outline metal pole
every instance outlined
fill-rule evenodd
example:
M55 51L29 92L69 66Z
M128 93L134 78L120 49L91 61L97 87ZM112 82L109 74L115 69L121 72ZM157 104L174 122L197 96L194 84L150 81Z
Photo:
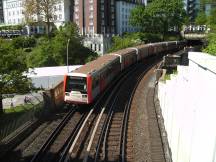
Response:
M69 73L68 58L68 54L69 48L68 50L69 47L70 37L67 42L67 72Z

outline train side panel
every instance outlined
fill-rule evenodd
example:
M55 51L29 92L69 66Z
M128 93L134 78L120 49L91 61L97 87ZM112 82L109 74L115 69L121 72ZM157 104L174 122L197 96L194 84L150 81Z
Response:
M137 52L135 48L128 48L126 49L117 51L117 52L110 53L110 55L116 55L120 57L121 66L121 70L123 70L133 64L137 62Z
M93 102L98 95L102 93L113 80L121 71L134 64L138 61L143 59L149 56L155 55L164 51L170 51L181 47L182 48L185 42L179 42L173 41L171 42L165 42L142 45L135 47L129 48L112 53L98 58L98 59L91 62L78 69L74 72L65 76L64 83L64 91L65 96L64 98L65 102L79 104L89 104Z
M148 44L148 56L152 56L154 54L155 50L153 44Z
M123 55L122 61L123 59L122 63L124 68L122 69L125 69L136 62L137 60L137 56L135 52L134 51L127 54Z
M92 85L92 92L93 98L96 98L98 94L104 91L104 90L117 75L121 70L120 58L119 57L113 60L102 69L96 73L91 77L93 78Z
M138 49L138 59L137 60L139 61L148 56L148 45L142 45L134 47Z

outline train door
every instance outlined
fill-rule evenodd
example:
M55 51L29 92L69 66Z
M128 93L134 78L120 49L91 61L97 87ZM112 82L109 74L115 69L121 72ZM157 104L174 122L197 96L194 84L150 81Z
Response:
M99 85L100 77L98 75L94 75L96 76L93 76L92 83L92 96L94 100L95 98L100 92L100 83Z
M106 85L106 74L105 76L106 72L107 71L103 70L100 75L100 84L99 82L100 86L100 92L101 92L105 89Z

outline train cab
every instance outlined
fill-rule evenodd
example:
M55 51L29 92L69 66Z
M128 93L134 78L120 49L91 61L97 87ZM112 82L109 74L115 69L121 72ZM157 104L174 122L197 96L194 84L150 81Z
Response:
M91 98L91 84L90 86L91 81L91 77L87 75L81 74L72 73L65 76L64 81L65 96L64 98L65 102L77 104L86 104L90 103L92 99Z
M121 70L121 67L120 60L119 56L107 55L105 55L95 60L90 62L85 65L66 75L64 79L64 100L66 103L79 104L89 104L93 102L97 96L103 92L109 84Z

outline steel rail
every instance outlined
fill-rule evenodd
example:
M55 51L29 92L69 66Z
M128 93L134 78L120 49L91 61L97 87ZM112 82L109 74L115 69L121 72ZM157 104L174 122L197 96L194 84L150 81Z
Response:
M98 160L100 148L103 138L103 137L106 138L108 133L108 129L112 118L113 112L113 106L116 101L116 100L118 96L119 95L115 95L115 97L109 109L109 111L105 121L103 125L101 133L99 137L99 140L97 144L96 149L95 162ZM104 109L108 107L107 106L111 100L114 94L119 93L118 90L122 85L121 85L125 80L128 76L129 75L137 69L139 64L132 69L125 75L123 76L117 84L112 92L112 93L109 97L109 98L106 102L106 104L104 108ZM85 157L83 161L86 162L88 161L88 159L92 143L93 142L89 143L87 151ZM96 134L92 134L91 141L93 141L94 135ZM104 144L103 146L105 146Z
M89 155L93 140L94 140L95 134L101 119L103 114L104 114L105 111L112 98L116 93L118 90L118 89L121 85L125 79L126 78L127 78L129 74L133 72L138 67L134 67L134 68L121 78L120 80L112 91L105 103L101 111L95 126L92 134L90 138L89 144L88 144L85 156L83 162L87 162L88 160ZM113 105L116 100L117 96L117 94L114 99L114 102L111 104Z
M128 122L130 109L132 102L133 99L137 88L140 82L144 76L154 65L153 65L149 67L144 71L140 75L135 86L134 87L130 96L129 102L128 103L125 108L123 116L122 127L120 138L120 155L121 153L120 159L121 157L120 161L122 162L125 162L125 150L126 146L127 132Z
M71 110L58 125L56 128L50 135L46 141L41 147L37 153L35 154L31 160L31 162L35 162L39 160L43 155L46 151L56 138L67 123L72 116L73 116L77 109L76 107L75 109L71 109Z

